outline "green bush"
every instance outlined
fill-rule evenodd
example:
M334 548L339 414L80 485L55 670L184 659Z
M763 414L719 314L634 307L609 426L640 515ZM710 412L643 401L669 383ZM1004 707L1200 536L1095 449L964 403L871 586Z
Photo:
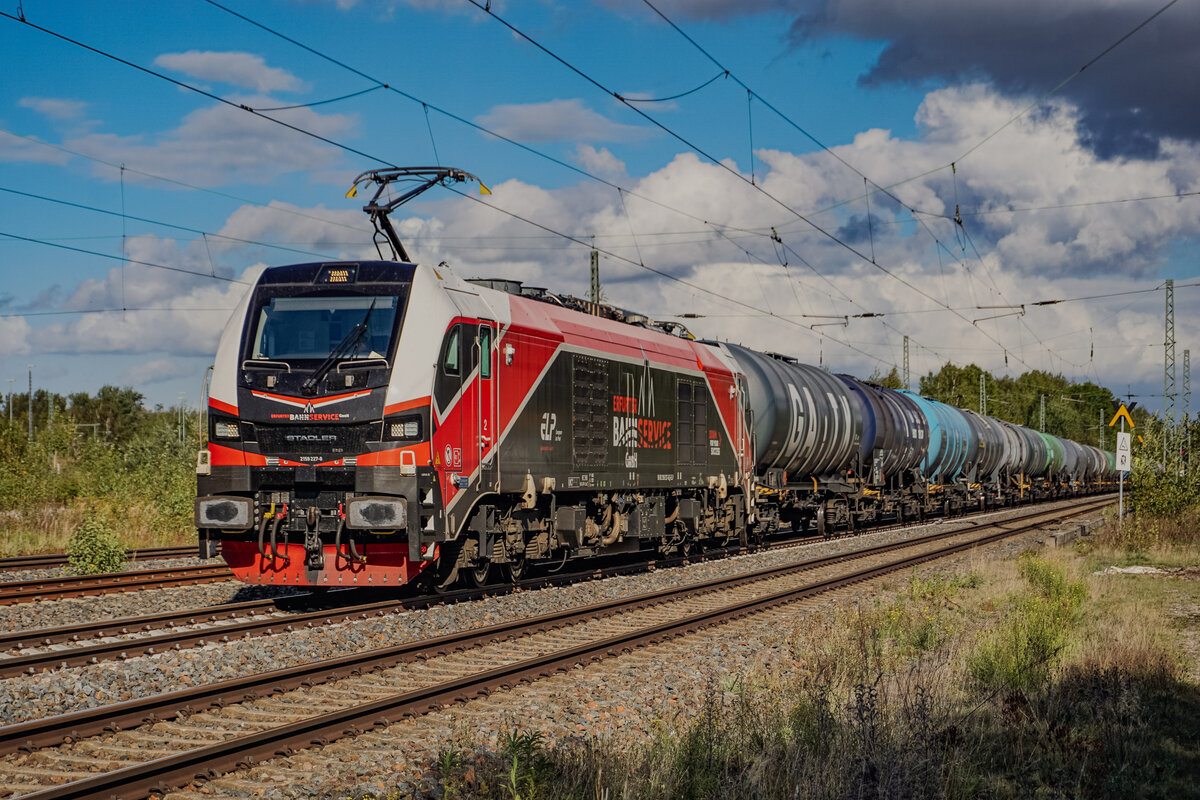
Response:
M66 550L70 569L77 574L92 574L114 572L123 568L126 562L125 550L120 540L106 519L98 513L91 513L69 540Z

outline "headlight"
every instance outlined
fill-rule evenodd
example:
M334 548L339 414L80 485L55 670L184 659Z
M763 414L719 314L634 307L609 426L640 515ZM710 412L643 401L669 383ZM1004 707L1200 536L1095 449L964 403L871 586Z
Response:
M415 420L402 423L390 423L389 428L389 437L395 439L416 439L419 435L419 421Z
M214 433L216 438L233 439L239 437L239 429L237 424L223 421L219 421L214 423Z
M407 529L406 508L406 499L391 497L361 497L352 499L347 503L346 512L347 516L346 523L347 527L354 529L383 530Z
M402 417L390 418L385 421L384 431L386 439L416 441L422 438L421 415L410 415Z
M240 433L239 424L237 420L233 418L213 415L210 415L210 438L213 440L237 440L241 438Z
M213 528L229 530L245 530L252 527L253 505L251 499L232 496L211 496L197 498L195 502L195 523L197 528Z

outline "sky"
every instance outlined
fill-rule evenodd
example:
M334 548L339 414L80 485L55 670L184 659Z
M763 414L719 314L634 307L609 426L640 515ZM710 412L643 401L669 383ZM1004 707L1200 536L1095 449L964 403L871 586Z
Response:
M473 185L431 189L392 217L412 257L420 264L448 263L463 277L506 277L583 297L589 288L589 250L597 249L606 300L662 320L683 321L697 337L729 340L863 377L901 367L907 335L912 383L948 361L1014 376L1033 368L1102 384L1152 410L1163 408L1165 280L1174 279L1178 410L1183 410L1183 350L1200 345L1200 53L1198 0L975 0L576 0L257 0L142 2L0 0L0 376L0 392L33 384L64 394L112 384L137 388L151 405L199 405L205 373L230 310L265 266L376 257L363 201L345 196L358 173L389 166L453 165L479 177L493 194L480 196Z

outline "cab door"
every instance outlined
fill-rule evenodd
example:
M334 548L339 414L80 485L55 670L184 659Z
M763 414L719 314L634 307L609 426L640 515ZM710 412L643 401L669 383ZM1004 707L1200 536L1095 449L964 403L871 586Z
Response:
M477 417L476 424L477 437L476 445L479 468L478 491L485 492L498 490L499 461L498 432L499 376L496 366L496 349L497 327L495 322L487 319L480 321L476 342L476 356L479 367L476 402Z
M471 352L466 340L471 328L461 323L455 323L448 330L444 339L434 382L434 404L437 410L435 417L436 428L432 440L435 462L448 501L453 495L455 489L466 488L461 476L464 466L464 435L468 426L464 424L463 415L464 405L459 398Z

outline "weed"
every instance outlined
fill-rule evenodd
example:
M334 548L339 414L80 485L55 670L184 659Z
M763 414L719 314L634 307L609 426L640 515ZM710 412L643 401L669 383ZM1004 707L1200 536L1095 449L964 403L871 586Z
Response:
M436 768L440 779L441 788L443 797L450 798L457 794L458 784L455 774L462 762L462 753L453 747L449 747L439 751Z
M78 575L114 572L119 570L125 565L125 549L120 540L103 514L93 511L83 522L69 540L66 550L70 569Z
M504 734L501 747L501 754L508 765L508 771L504 774L502 785L513 800L532 800L543 795L543 790L553 771L553 766L544 749L544 735L539 731L520 732L512 730Z

